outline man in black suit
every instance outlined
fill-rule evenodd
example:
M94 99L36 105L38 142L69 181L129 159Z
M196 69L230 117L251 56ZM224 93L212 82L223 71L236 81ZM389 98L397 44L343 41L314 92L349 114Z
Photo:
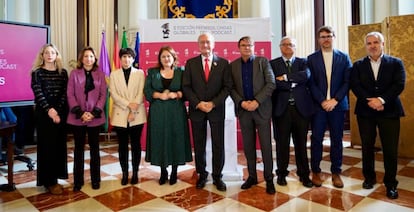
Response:
M206 146L207 120L211 129L212 151L212 170L213 183L219 191L226 191L226 186L222 179L222 171L224 164L224 131L225 109L225 99L229 94L231 83L229 72L227 68L229 64L227 60L214 55L213 50L215 45L214 38L210 33L203 33L198 38L198 44L201 55L188 60L186 64L183 76L183 91L184 95L189 102L189 116L191 121L192 133L194 144L196 171L200 176L196 184L196 188L200 189L204 187L206 183L208 174L206 170Z
M233 61L230 65L233 85L230 94L234 102L236 109L236 114L239 119L241 129L244 151L247 162L249 177L241 186L242 189L247 189L258 183L256 169L256 128L258 132L264 167L263 175L266 182L266 193L273 194L276 192L273 181L273 164L271 138L271 130L270 123L272 108L271 95L276 86L274 76L268 61L266 58L254 55L254 42L248 35L239 39L238 45L241 57Z
M312 187L313 184L309 178L310 171L307 153L307 135L310 118L314 111L311 95L308 86L308 81L310 77L310 71L306 64L306 59L294 56L296 45L296 40L289 37L283 37L279 45L282 56L269 61L276 79L277 89L273 91L272 99L273 107L273 112L272 116L274 133L276 141L276 150L277 168L276 173L278 176L277 183L282 186L287 185L286 178L289 172L287 169L289 163L290 141L291 134L293 140L297 170L297 174L300 180L305 187Z
M397 183L396 177L397 171L398 147L400 128L400 117L404 116L404 111L399 96L404 89L406 76L403 62L398 58L387 55L383 53L384 45L384 38L382 34L378 32L370 32L365 37L365 45L368 56L361 59L355 62L351 73L351 88L357 99L355 108L362 146L363 175L365 179L363 183L362 187L366 189L372 189L376 182L374 146L378 129L382 148L385 173L383 180L386 187L386 194L388 198L393 199L398 198Z

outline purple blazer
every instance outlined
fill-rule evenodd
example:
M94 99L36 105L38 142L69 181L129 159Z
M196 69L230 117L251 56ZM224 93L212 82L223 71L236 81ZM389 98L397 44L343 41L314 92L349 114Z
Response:
M83 69L76 69L71 71L68 83L67 94L69 108L69 112L67 120L68 124L79 126L86 126L91 127L98 126L104 124L106 120L104 111L104 107L106 102L107 92L107 84L105 79L105 75L99 68L91 72L94 82L95 88L88 93L88 98L86 101L85 87L86 77ZM99 118L95 118L90 122L84 123L78 118L77 118L75 113L71 112L78 105L82 111L92 112L96 108L102 111Z

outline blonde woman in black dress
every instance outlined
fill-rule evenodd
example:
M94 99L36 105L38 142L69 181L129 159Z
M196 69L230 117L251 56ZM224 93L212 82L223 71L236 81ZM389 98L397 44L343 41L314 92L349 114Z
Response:
M44 186L53 194L61 194L64 188L58 183L58 179L68 179L67 162L66 130L67 104L67 96L66 92L67 88L68 76L67 72L63 67L60 53L54 44L46 44L40 50L34 63L31 74L31 85L35 98L35 115L37 134L37 186Z

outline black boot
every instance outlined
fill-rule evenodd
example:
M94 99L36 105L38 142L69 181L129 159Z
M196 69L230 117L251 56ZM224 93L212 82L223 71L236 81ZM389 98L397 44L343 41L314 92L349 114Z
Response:
M159 181L160 186L161 185L165 184L168 178L168 172L166 168L165 167L161 167L161 173Z
M122 185L126 185L128 182L128 151L125 151L124 148L125 148L124 144L120 142L118 151L119 155L119 160L122 172L121 186ZM129 145L126 145L126 149L128 146ZM122 145L122 149L121 147Z
M121 185L126 185L128 182L128 172L123 172L122 178L121 181Z
M133 185L138 183L138 170L133 170L133 174L131 179L130 184L134 184Z
M178 165L172 165L172 170L169 182L170 185L174 185L177 181L177 171Z

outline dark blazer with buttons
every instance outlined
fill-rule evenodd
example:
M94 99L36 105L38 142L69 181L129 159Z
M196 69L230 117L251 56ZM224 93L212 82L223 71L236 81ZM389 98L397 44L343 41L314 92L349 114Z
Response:
M335 107L334 111L345 111L349 109L348 98L347 98L349 91L349 81L350 73L352 66L351 60L348 55L334 48L333 53L333 57L331 79L331 98L335 98L338 102L337 106ZM327 82L326 74L325 65L323 58L322 52L323 51L319 50L314 53L308 56L307 61L308 66L311 72L311 82L310 86L312 95L314 100L317 104L316 110L323 110L321 103L326 100Z
M183 74L183 79L182 83L184 96L189 102L189 116L191 120L201 121L207 116L209 120L214 121L224 120L225 116L225 100L229 95L231 83L230 74L227 68L229 62L225 59L214 55L211 67L208 82L205 78L204 70L201 55L190 59L186 63L185 70ZM212 111L211 110L208 114L195 108L200 101L212 101L215 106Z
M366 117L380 117L391 118L404 116L404 111L399 96L404 89L406 76L404 67L402 62L400 59L387 55L383 55L376 80L375 80L371 66L369 57L365 57L355 62L351 72L351 88L357 99L355 110L355 114ZM368 106L366 98L370 98L371 97L381 97L385 102L383 111L376 111Z
M274 90L272 95L273 111L273 116L277 117L282 115L288 105L291 91L295 101L295 105L300 114L305 117L310 117L314 112L314 106L311 94L308 85L308 81L310 77L310 72L307 66L305 58L294 57L295 58L291 66L291 73L288 73L288 69L284 60L281 56L270 61L270 64L273 70L275 77L281 76L285 74L287 75L287 81L281 81L277 80L277 89ZM296 87L292 88L292 83L296 83Z

